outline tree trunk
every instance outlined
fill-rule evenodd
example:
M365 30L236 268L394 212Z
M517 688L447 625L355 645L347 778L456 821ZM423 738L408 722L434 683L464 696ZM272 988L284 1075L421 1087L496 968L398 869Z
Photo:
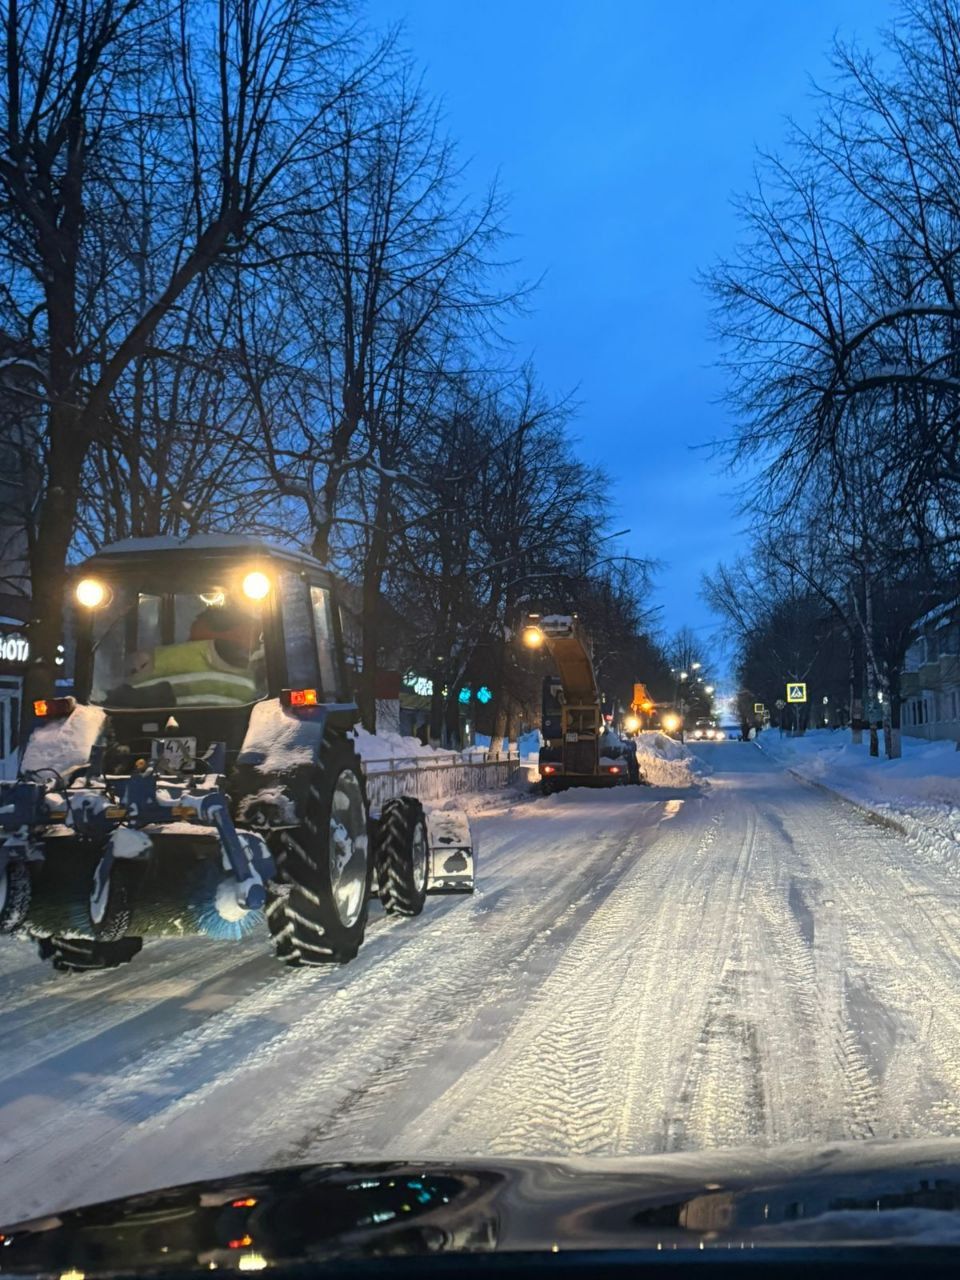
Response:
M859 694L859 686L857 680L857 658L855 637L852 629L849 634L849 698L848 702L851 728L851 742L859 746L862 742L862 700Z
M507 730L507 713L506 698L500 698L495 713L490 745L487 755L488 760L501 760L504 755L504 742Z
M902 757L900 674L903 659L892 664L889 679L889 707L888 718L889 724L884 726L888 735L887 744L887 756L891 759L898 759Z
M432 688L430 712L429 733L430 744L434 746L443 745L444 707L445 700L442 690L443 681L441 669L432 667L431 672Z
M459 699L460 687L458 683L451 691L445 702L444 711L444 746L454 749L459 749L463 746L460 729L460 706Z
M31 619L28 630L32 661L25 674L24 711L37 699L51 697L55 689L57 648L62 640L67 575L66 564L76 522L79 500L79 476L84 451L78 444L80 425L71 406L54 404L50 411L50 440L49 483L41 508L29 555L31 586Z
M380 650L380 593L386 561L388 538L386 531L390 501L390 485L385 481L380 487L375 507L374 526L371 532L364 565L362 589L362 670L360 674L360 708L362 724L371 732L375 732L375 692Z

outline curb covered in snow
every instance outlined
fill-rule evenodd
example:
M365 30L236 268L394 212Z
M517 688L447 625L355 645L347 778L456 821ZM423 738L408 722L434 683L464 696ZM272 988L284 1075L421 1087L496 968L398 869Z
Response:
M815 746L804 761L791 760L792 749L778 750L756 743L764 755L800 781L843 801L868 817L909 839L940 864L960 869L960 803L945 794L930 796L930 779L941 783L944 793L958 782L953 772L937 772L934 759L927 767L930 771L918 777L907 771L891 772L885 780L907 793L895 795L891 802L864 794L864 785L876 785L882 778L873 770L901 764L868 758L848 768L849 778L823 780L822 772L831 766L839 767L829 754L843 749L832 738L821 747ZM939 745L904 737L904 759L918 768ZM947 753L950 764L954 754L952 750Z

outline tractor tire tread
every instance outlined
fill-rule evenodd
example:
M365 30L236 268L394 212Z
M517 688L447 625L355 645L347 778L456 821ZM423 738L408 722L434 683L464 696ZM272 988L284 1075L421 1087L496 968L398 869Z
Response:
M376 865L381 905L386 913L409 917L419 915L424 907L426 883L418 890L414 884L411 852L413 833L418 822L423 825L426 839L426 821L421 803L413 797L403 796L388 800L383 806L377 834ZM425 853L429 860L429 847Z

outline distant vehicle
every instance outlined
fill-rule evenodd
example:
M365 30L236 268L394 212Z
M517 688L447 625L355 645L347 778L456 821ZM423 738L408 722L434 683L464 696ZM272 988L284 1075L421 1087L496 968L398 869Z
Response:
M639 784L642 780L634 744L605 725L600 694L597 685L590 642L574 615L548 615L530 614L522 633L523 643L531 649L546 648L556 664L559 673L544 679L542 732L545 740L539 754L540 786L545 796L575 786L611 787L622 783Z
M701 719L696 721L694 728L689 733L690 739L694 741L722 741L727 737L726 732L709 719Z
M681 716L677 713L673 711L665 711L660 718L660 731L673 738L681 742L683 738L683 722Z

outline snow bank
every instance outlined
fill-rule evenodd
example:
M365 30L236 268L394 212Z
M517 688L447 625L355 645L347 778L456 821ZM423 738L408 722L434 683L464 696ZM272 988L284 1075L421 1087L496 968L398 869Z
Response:
M636 742L636 748L641 770L646 781L657 786L689 787L697 784L711 769L682 743L661 732L641 733Z
M370 733L357 724L352 731L352 736L355 742L356 750L367 767L380 763L385 766L397 759L408 759L414 757L435 760L454 757L459 753L450 750L423 745L417 738L403 736L394 732Z
M801 776L825 786L880 817L893 822L941 861L960 864L960 754L952 741L934 742L902 736L903 757L897 760L869 756L869 736L865 731L863 744L852 744L848 730L815 730L799 738L781 737L777 731L769 730L760 735L757 745Z

